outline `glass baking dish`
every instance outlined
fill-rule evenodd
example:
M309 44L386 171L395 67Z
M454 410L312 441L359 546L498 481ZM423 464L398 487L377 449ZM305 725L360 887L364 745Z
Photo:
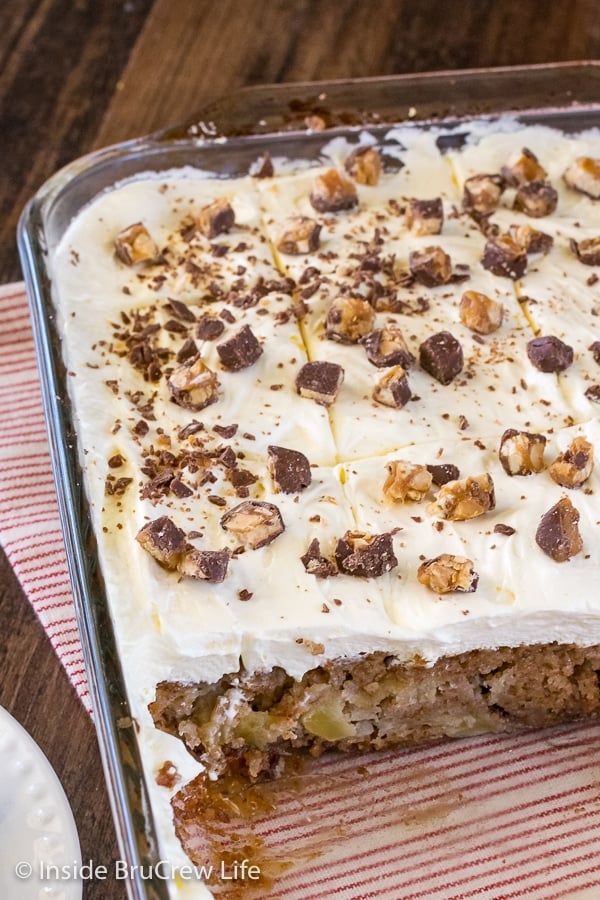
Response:
M52 296L52 254L70 221L92 198L115 183L147 170L161 171L192 164L226 178L245 173L265 149L275 156L318 160L324 145L335 135L351 135L365 128L381 141L391 123L411 123L414 128L441 127L440 142L459 143L473 117L492 119L502 114L513 113L523 124L547 124L570 133L600 125L600 63L587 63L445 73L373 79L247 88L206 108L188 123L99 151L77 160L54 175L27 204L19 224L18 241L31 307L60 513L97 730L122 856L134 874L126 883L130 900L164 900L169 896L164 880L141 876L143 870L155 867L160 854L116 646L84 489Z

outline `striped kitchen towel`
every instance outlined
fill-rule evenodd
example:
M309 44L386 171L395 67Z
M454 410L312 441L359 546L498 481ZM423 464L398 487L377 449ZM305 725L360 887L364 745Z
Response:
M510 736L493 735L431 747L357 757L330 756L314 762L277 789L278 803L257 805L252 821L221 828L227 858L245 858L248 846L260 846L267 870L273 861L274 888L261 888L261 900L500 900L599 900L600 888L600 728L588 722L544 732ZM24 288L15 284L0 291L0 542L82 701L89 710L89 697L69 584L51 470L34 349Z
M90 712L90 700L69 581L49 454L34 345L25 290L21 283L0 288L0 542L81 700Z

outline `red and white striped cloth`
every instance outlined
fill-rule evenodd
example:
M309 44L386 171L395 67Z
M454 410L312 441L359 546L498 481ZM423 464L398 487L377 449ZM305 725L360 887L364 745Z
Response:
M253 833L265 846L265 854L294 863L278 877L276 891L261 896L291 900L482 900L564 900L598 900L600 896L600 727L588 724L517 736L490 736L428 748L373 755L361 759L329 757L316 764L319 773L300 775L274 811L253 823ZM0 290L0 542L84 705L89 709L89 697L71 596L50 465L31 328L23 285L12 285Z
M25 290L21 283L0 288L0 542L82 702L91 711L87 682L73 604L51 468L35 351Z

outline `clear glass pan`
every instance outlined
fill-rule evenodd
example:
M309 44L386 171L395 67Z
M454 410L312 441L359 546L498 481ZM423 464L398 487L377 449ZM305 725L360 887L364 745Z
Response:
M571 133L600 125L600 62L504 69L456 72L347 81L248 88L214 104L183 125L90 154L75 161L52 177L26 205L19 227L19 248L30 300L56 484L77 613L101 749L122 856L130 866L151 866L160 859L156 836L105 595L84 491L62 357L60 335L56 330L52 291L52 253L71 220L93 197L116 182L146 170L164 170L186 165L199 166L224 178L244 173L266 149L273 155L316 160L333 133L350 134L362 127L381 137L390 123L411 122L416 127L455 125L474 117L494 118L508 111L526 123L548 124ZM142 879L140 875L126 882L131 900L164 900L168 895L164 881ZM325 131L307 131L306 116L318 115L327 127Z

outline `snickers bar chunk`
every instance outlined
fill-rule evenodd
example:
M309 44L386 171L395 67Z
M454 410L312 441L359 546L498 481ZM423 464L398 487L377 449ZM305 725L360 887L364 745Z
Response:
M414 356L410 353L402 332L398 326L390 324L371 332L359 340L365 351L369 362L377 368L382 368L399 365L408 370L414 362Z
M335 562L322 555L320 543L318 539L314 538L311 542L306 553L300 558L307 573L313 575L318 578L325 578L334 576L338 574L338 570Z
M564 180L569 187L594 199L600 199L600 158L583 157L577 157L564 173Z
M521 186L516 193L513 206L515 210L520 211L533 218L541 218L552 214L556 210L558 202L558 195L556 190L546 181L531 181Z
M568 345L554 335L536 337L527 343L527 354L530 361L537 369L545 373L559 373L566 370L573 362L574 356L573 348Z
M462 206L464 211L478 218L488 216L498 208L504 188L504 179L499 174L479 174L466 179L464 184Z
M184 408L196 411L203 409L218 399L219 382L216 374L205 364L201 357L189 359L173 371L167 380L167 385L174 402Z
M249 325L245 325L240 331L229 339L217 345L216 349L223 367L230 371L238 371L253 365L263 353L263 349Z
M381 176L382 167L380 154L378 150L372 147L366 146L355 148L346 159L344 165L346 171L357 183L370 186L377 185Z
M285 526L279 508L274 504L264 501L246 500L227 512L220 520L221 527L235 536L244 550L253 550L261 548L269 544L285 531Z
M580 517L579 511L575 508L569 498L563 497L542 516L535 534L536 543L544 553L557 562L566 562L583 550L583 543L578 525Z
M501 168L501 174L504 179L506 184L511 187L519 187L530 182L535 182L544 181L547 176L547 172L539 162L538 158L532 151L527 148L523 149L512 154L505 165Z
M281 230L276 245L280 252L292 255L302 255L318 251L321 225L314 219L308 216L299 215L289 217L282 223Z
M413 233L420 236L437 235L441 233L444 220L444 213L442 199L438 197L430 200L409 199L406 210L406 225Z
M315 177L309 199L311 204L316 211L323 213L334 213L354 209L358 204L358 196L354 182L344 177L335 169L329 169L328 171Z
M582 264L593 266L600 266L600 236L579 241L572 239L570 241L570 247L572 251L577 257Z
M459 311L461 322L472 331L481 334L489 334L499 329L503 319L503 305L482 293L474 291L467 291L462 295L459 307Z
M508 234L513 241L524 249L527 254L548 254L554 245L554 238L550 235L533 228L527 224L518 225L514 224L509 227Z
M268 449L268 470L276 492L291 493L298 493L310 485L312 478L311 470L309 461L303 453L297 450L271 445Z
M398 562L393 549L392 535L387 533L372 535L361 532L354 532L348 531L337 543L335 551L335 558L340 572L357 577L371 578L378 577L390 571L397 566Z
M137 533L136 539L139 543L163 568L174 571L178 568L187 549L187 543L185 534L168 516L163 516L145 524Z
M461 344L450 332L442 331L430 336L419 346L419 363L422 369L432 376L442 385L448 385L460 374L464 365L464 358Z
M222 583L226 576L231 555L229 550L203 550L188 546L178 568L180 574L194 579L214 583Z
M334 299L329 308L326 319L326 333L328 338L345 343L356 343L372 331L375 320L375 311L368 301L348 296L342 296Z
M418 581L434 592L440 594L455 592L474 592L477 587L479 578L470 559L450 554L442 554L434 558L427 560L420 565L417 574Z
M403 367L398 365L388 369L382 377L378 381L373 390L373 397L374 401L383 405L399 409L405 406L410 399L412 395L407 375Z
M409 255L409 269L414 278L424 286L433 287L448 283L452 276L452 264L450 256L439 246L432 246L419 250L412 251Z
M318 360L305 363L296 376L296 387L298 394L302 397L314 400L318 403L327 406L331 405L336 399L344 378L344 369L338 364L325 361Z
M527 268L527 251L508 234L502 234L498 236L488 239L485 245L481 263L485 269L500 277L507 277L515 280L522 277L525 273Z
M126 265L131 266L141 263L155 262L159 254L158 248L147 229L142 223L136 223L123 229L116 237L114 243L115 253L119 260Z
M229 232L235 223L235 216L234 211L229 202L224 198L219 198L200 209L195 218L196 229L207 238L211 239L221 234Z

